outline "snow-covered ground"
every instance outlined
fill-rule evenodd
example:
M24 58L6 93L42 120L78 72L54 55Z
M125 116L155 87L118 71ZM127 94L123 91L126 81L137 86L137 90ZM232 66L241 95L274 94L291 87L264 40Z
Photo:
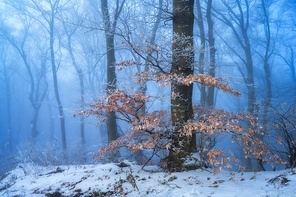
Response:
M67 196L71 197L80 196L146 196L179 197L183 196L206 197L271 197L275 196L296 197L296 174L291 170L264 172L252 172L236 173L224 171L214 175L210 170L197 170L178 173L168 173L162 172L155 166L148 166L141 170L142 166L132 165L125 167L119 167L118 164L112 163L108 164L80 165L46 167L41 167L28 164L21 164L16 169L9 172L2 179L0 183L0 196L6 197L19 196L30 197L45 196L50 197Z

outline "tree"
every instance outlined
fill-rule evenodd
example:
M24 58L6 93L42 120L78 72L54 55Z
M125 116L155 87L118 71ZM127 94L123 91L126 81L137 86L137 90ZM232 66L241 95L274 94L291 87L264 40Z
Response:
M204 74L206 73L210 75L211 77L215 77L215 69L216 65L215 60L215 53L216 53L214 33L214 28L212 16L212 0L206 1L206 7L205 18L203 13L202 0L198 0L194 3L196 3L197 15L197 22L199 30L200 43L198 64L199 72L200 74ZM201 86L200 89L200 104L204 106L208 106L213 107L214 105L214 87L207 87ZM209 56L208 64L208 68L206 71L206 56L208 52L208 58ZM204 23L205 19L207 23L207 28L206 28Z
M223 132L228 133L244 147L245 155L260 158L264 154L269 152L264 150L264 145L261 140L253 137L257 134L256 129L257 124L256 119L249 115L239 114L233 114L212 108L198 107L193 108L192 101L193 90L192 85L196 82L206 87L214 86L218 89L239 96L240 94L231 88L220 78L214 78L205 74L194 74L193 19L193 1L174 1L172 16L173 21L172 48L168 51L166 46L139 44L132 43L129 36L120 35L123 39L122 44L131 48L133 52L140 56L149 67L145 72L135 73L134 75L137 79L138 84L147 81L152 81L169 86L171 91L170 102L168 106L170 110L161 110L152 108L146 111L141 110L146 103L152 100L158 100L160 97L153 97L147 92L140 91L136 88L120 89L116 89L110 93L107 97L99 98L96 102L91 105L91 109L83 111L84 115L95 115L99 118L99 121L104 120L109 111L118 114L117 118L124 122L128 125L125 135L111 142L106 146L99 150L96 156L101 158L107 153L114 154L114 150L123 147L129 148L133 151L148 149L153 150L153 154L159 150L167 149L168 156L162 159L163 163L162 167L169 171L180 171L188 169L195 169L201 167L208 162L215 166L223 165L230 159L226 157L222 150L212 150L207 152L205 158L205 162L197 162L193 165L188 165L186 161L194 157L193 153L197 152L196 143L196 133L210 135ZM132 59L130 59L115 63L119 70L133 67L137 68L141 63ZM214 145L207 146L212 149ZM133 32L128 31L128 35ZM220 162L216 159L220 157Z
M204 74L205 72L205 66L206 40L205 30L204 23L203 14L202 12L201 1L199 0L196 1L198 17L197 18L197 22L199 30L200 36L200 44L198 64L199 72L200 74ZM200 103L202 106L206 106L207 96L206 87L202 85L200 88Z
M296 107L295 103L290 105L282 104L278 106L274 107L270 107L270 111L274 113L270 116L269 123L273 126L269 129L272 131L275 131L275 134L270 133L274 139L271 144L275 157L279 157L280 160L289 168L296 168L296 121L295 117L296 111Z
M40 13L43 20L40 19L42 18L35 17L36 20L45 28L47 32L49 37L49 41L50 59L52 76L53 82L53 86L55 98L58 106L60 124L60 128L62 139L62 144L64 157L67 159L67 146L66 133L65 118L64 109L61 101L59 89L58 84L58 78L57 76L58 68L56 59L55 40L56 31L55 26L55 21L60 8L64 6L60 0L47 0L43 2L38 2L34 0L30 0L32 1L27 5ZM47 5L44 7L42 6Z
M262 123L263 127L262 132L265 134L267 130L267 126L269 113L269 108L271 104L272 96L271 64L271 58L274 52L273 44L273 40L271 28L271 23L270 19L271 15L270 11L270 7L273 3L271 1L261 0L260 5L260 10L262 10L263 15L259 15L259 16L262 21L262 23L264 30L263 52L257 52L260 58L262 59L263 63L263 68L265 75L265 80L266 86L264 89L266 93L264 100L263 107L263 112ZM263 165L261 161L257 161L257 169L260 170L264 169ZM263 138L263 134L258 136L259 137ZM257 39L255 40L261 40L259 39L261 38Z
M207 5L207 10L206 14L208 30L208 38L209 48L210 52L209 53L210 60L209 65L209 74L211 77L215 77L216 73L216 50L215 46L214 29L214 25L212 17L212 0L208 0ZM208 92L207 103L210 107L215 105L214 103L215 93L214 95L215 87L213 86L208 88Z
M6 44L5 45L2 41L3 45L1 45L0 52L1 52L0 57L1 67L0 72L2 76L0 78L1 81L4 85L4 94L6 97L6 110L2 110L6 112L7 122L8 142L8 149L9 153L12 153L13 149L13 135L12 116L12 112L11 108L12 108L11 102L12 91L11 84L11 80L13 72L9 66L10 62L9 63L7 59L9 48ZM5 49L6 47L6 51Z
M243 3L241 1L237 0L229 2L224 0L222 0L222 3L226 9L226 12L222 11L223 10L214 9L216 17L230 28L235 38L243 53L239 53L235 48L230 46L230 43L225 42L225 43L243 64L246 71L245 73L241 67L237 67L244 78L244 79L247 90L247 110L251 115L256 115L256 99L254 77L254 69L253 62L252 49L250 40L249 36L250 22L250 0L244 0ZM252 165L250 157L246 161L246 165L248 170L252 170Z
M10 43L14 48L20 56L25 66L29 79L30 90L29 95L29 100L31 105L33 109L33 116L30 121L31 135L31 139L34 145L36 143L36 139L38 135L37 123L38 121L40 108L47 92L48 86L46 76L47 71L46 62L46 56L44 56L39 60L35 60L31 59L26 50L29 40L30 31L32 28L32 24L28 18L24 17L22 24L24 28L23 31L23 38L17 38L11 34L8 30L10 28L2 26L0 30L0 35ZM37 53L37 51L31 51L31 55L34 56L33 52ZM37 64L39 66L33 66L33 64ZM41 42L39 43L33 43L39 45ZM41 52L42 54L41 56L45 54ZM20 42L17 40L20 39Z
M106 44L107 58L107 93L109 94L116 89L116 74L115 65L116 59L115 55L114 40L116 27L118 19L123 8L123 6L125 2L125 0L123 0L120 4L119 0L116 1L116 6L113 21L112 23L109 13L108 4L107 0L101 0L101 8L103 19L105 35ZM118 136L117 129L116 116L115 112L108 112L108 116L106 123L107 123L108 141L109 143L114 140L116 140Z
M192 94L193 88L193 84L187 85L181 83L174 79L171 81L171 108L172 134L172 142L169 150L168 167L170 170L177 171L183 170L183 159L189 156L196 148L196 138L194 133L190 136L180 136L179 130L188 121L193 118ZM194 17L193 10L194 0L185 1L175 0L173 2L173 34L172 57L172 61L171 74L176 75L179 77L186 77L194 73L193 65L194 61L193 38L193 27Z
M66 40L64 44L62 40L61 43L67 50L70 56L70 58L77 74L79 79L80 97L80 109L84 111L85 103L85 93L84 76L84 72L82 66L81 67L77 61L77 56L78 56L75 52L73 46L73 39L78 29L80 24L82 23L82 19L79 16L77 10L74 10L74 13L70 13L70 17L67 17L66 13L61 16L61 20L63 25L63 29L65 34ZM82 152L84 152L85 148L85 126L84 117L80 115L80 140ZM76 20L70 24L69 25L69 21L65 21L65 18L74 18L75 16ZM85 155L83 155L83 158L86 159Z

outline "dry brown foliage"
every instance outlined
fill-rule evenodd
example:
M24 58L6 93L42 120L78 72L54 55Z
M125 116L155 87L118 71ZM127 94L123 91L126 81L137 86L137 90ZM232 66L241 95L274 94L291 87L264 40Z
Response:
M151 99L150 95L145 95L141 92L135 92L132 94L128 94L124 91L120 90L115 90L109 94L107 98L103 98L91 105L92 109L83 111L83 115L88 115L93 114L97 115L102 121L108 112L115 111L117 118L129 124L129 129L124 136L102 148L96 155L97 158L102 158L105 154L122 147L127 147L132 151L136 151L146 149L169 149L171 146L171 129L169 115L167 111L163 110L148 112L141 110L145 103ZM266 162L266 157L269 153L262 140L257 136L261 134L257 131L257 119L248 114L236 113L230 113L223 110L199 106L195 106L194 111L195 115L193 119L184 124L179 131L180 136L186 135L190 137L194 133L204 136L211 136L218 135L222 133L227 133L232 137L233 141L240 144L243 148L246 157L259 159ZM222 166L227 167L232 167L230 162L239 160L233 155L225 154L222 150L216 150L212 147L204 153L205 154L202 159L214 167Z

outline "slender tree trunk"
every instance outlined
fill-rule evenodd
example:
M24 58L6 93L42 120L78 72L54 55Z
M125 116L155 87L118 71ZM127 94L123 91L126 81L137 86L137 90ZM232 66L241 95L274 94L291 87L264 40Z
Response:
M112 24L110 18L107 0L101 0L101 9L103 17L105 33L106 46L107 54L107 93L109 94L116 89L116 82L117 84L116 73L115 64L116 62L114 45L115 27L116 29L117 20L122 10L125 1L122 1L121 5L119 5L119 1L117 0L116 3L117 6L114 14L114 18ZM108 141L109 143L114 140L118 138L117 128L116 113L114 112L108 112L107 117L108 117L106 121L107 125Z
M64 110L61 102L58 85L57 72L56 64L55 60L54 41L54 30L55 8L52 8L51 12L51 18L49 22L49 26L50 30L49 29L50 43L50 51L51 59L52 73L54 88L54 92L56 100L58 107L60 123L61 134L62 138L62 143L63 153L66 160L67 160L67 145L66 136L65 119Z
M46 100L48 104L48 105L47 109L48 107L49 119L49 133L50 131L49 135L50 143L52 145L54 144L55 136L55 122L53 116L51 103L48 97L48 96L47 94Z
M266 96L265 101L263 105L263 121L262 119L263 128L262 132L265 134L267 130L267 128L269 109L272 97L272 93L271 74L270 67L269 63L271 54L271 38L270 23L269 19L268 8L265 3L265 0L261 0L261 4L264 15L264 30L266 41L265 52L263 56L263 66L265 74L266 88ZM257 162L257 170L264 170L263 164L262 160L259 159ZM262 140L263 140L264 135L259 135L258 137Z
M9 153L12 153L13 139L13 133L11 119L11 94L10 81L10 77L8 75L7 68L5 64L4 66L4 75L5 83L6 97L7 103L6 107L7 121L8 141L8 149Z
M291 58L290 56L291 62L291 66L290 66L292 74L292 78L293 82L296 82L296 74L294 61L295 61L294 55L294 51L292 47L290 45L289 49L290 47L290 54Z
M155 45L156 36L157 32L161 19L162 8L163 0L159 0L158 3L158 11L157 15L156 20L153 26L151 36L149 40L151 46ZM152 60L152 55L153 51L152 51L147 54L145 62L144 71L141 71L140 65L138 68L138 71L146 73L149 72L149 65ZM140 165L143 161L143 152L142 150L138 150L135 154L135 158ZM144 94L142 95L146 95L147 89L147 83L146 81L140 85L140 91ZM144 114L148 113L146 111L146 103L144 103L140 110L140 113L144 115Z
M206 39L205 36L205 30L204 25L202 12L200 0L197 0L196 2L198 15L197 22L199 28L200 34L200 47L198 63L199 71L200 74L204 74L205 48ZM204 85L200 85L200 103L202 106L206 106L207 96L206 88Z
M184 159L190 155L196 148L196 142L195 135L187 136L180 135L179 131L185 123L193 117L192 97L193 85L184 85L179 83L175 80L173 80L171 86L171 116L173 133L172 134L172 143L169 150L168 165L168 169L171 171L180 171L184 170L184 164L183 166ZM183 77L187 76L194 73L194 67L193 65L194 61L193 38L193 27L194 17L193 10L194 0L182 1L184 0L173 0L173 42L172 51L173 53L171 73ZM186 55L183 51L187 51Z
M80 86L80 106L81 110L84 110L85 103L85 99L84 84L84 77L83 73L81 69L78 69L78 74ZM85 125L84 116L80 116L80 132L81 146L83 153L85 150Z
M207 13L206 15L208 27L208 39L210 51L210 57L209 74L211 77L215 77L216 70L216 66L215 55L216 54L215 41L213 30L214 29L213 24L212 15L211 17L212 9L212 0L208 0L207 7ZM216 105L215 104L214 102L215 94L214 95L215 88L213 87L209 87L208 90L207 105L211 107Z
M256 116L256 100L255 89L254 78L253 63L251 46L248 34L249 28L250 13L249 0L244 0L243 2L236 0L236 11L225 1L222 2L227 9L230 19L227 18L224 13L219 12L215 11L220 15L222 21L231 28L236 39L238 43L244 52L244 56L242 56L233 49L232 50L244 64L247 71L245 78L245 82L248 94L248 105L247 103L248 112L254 116ZM252 170L252 164L251 159L248 155L245 161L246 170L248 171ZM244 76L241 68L240 70Z
M246 87L247 85L248 95L248 112L254 116L256 116L256 108L255 89L254 78L253 67L253 63L251 51L251 48L249 44L245 45L247 46L245 51L246 55L246 60L247 76L246 83L247 81ZM251 158L247 158L246 161L246 170L249 171L253 170Z
M292 47L290 46L289 45L290 53L290 67L292 75L293 84L294 84L292 88L294 99L293 101L296 102L296 77L295 64L294 51Z
M31 126L30 124L31 128L31 138L33 139L31 139L33 144L35 144L37 140L38 133L37 126L38 118L39 110L35 108L34 107L33 117L31 121L30 120Z
M73 65L78 75L79 80L80 94L80 108L83 112L85 104L84 80L84 75L82 70L78 65L73 52L72 43L72 36L76 29L72 32L66 32L67 36L67 49L70 55L72 62ZM86 156L84 155L85 149L85 125L84 116L80 116L80 144L82 153L82 157L85 162L86 160ZM67 27L64 27L65 31L67 31L66 28Z

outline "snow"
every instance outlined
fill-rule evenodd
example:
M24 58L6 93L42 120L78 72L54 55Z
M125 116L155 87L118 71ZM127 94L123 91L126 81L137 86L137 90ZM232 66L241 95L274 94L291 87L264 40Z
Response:
M7 173L2 179L0 183L0 196L30 196L34 197L41 196L106 196L137 196L182 197L236 197L268 197L279 196L292 197L296 197L296 174L291 170L274 171L264 172L240 172L222 171L217 174L208 169L174 173L167 173L162 171L156 166L148 166L144 167L124 161L125 167L118 167L122 165L113 163L105 164L58 166L42 167L29 164L21 164L15 169Z

